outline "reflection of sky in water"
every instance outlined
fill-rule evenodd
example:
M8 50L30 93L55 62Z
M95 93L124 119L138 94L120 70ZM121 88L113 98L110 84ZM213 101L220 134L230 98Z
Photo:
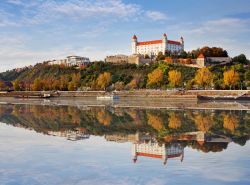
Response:
M193 149L186 147L184 161L181 163L179 158L173 159L169 159L167 166L163 165L160 159L145 158L141 157L135 165L132 161L131 148L131 143L123 143L107 142L104 138L91 136L90 139L77 141L69 141L64 138L43 135L30 131L5 125L1 123L0 128L0 184L100 184L198 184L250 184L250 173L248 167L250 163L250 145L248 141L243 147L233 143L230 143L227 149L216 153L203 153Z

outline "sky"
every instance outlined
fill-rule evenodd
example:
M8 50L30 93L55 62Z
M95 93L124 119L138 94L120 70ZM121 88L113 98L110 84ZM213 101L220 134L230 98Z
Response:
M92 60L103 60L107 55L124 54L131 55L131 39L133 34L137 35L139 41L161 39L164 32L168 35L168 39L175 40L179 40L182 35L184 38L186 51L205 46L213 46L222 47L227 50L231 57L244 53L250 59L250 0L152 0L38 0L0 0L0 72L11 69L25 66L48 60L64 58L69 55L78 55L88 57Z

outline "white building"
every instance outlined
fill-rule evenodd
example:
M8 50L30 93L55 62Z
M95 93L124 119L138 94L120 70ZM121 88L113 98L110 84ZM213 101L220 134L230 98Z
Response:
M51 65L64 65L69 67L72 66L76 66L80 67L85 65L89 63L90 63L90 62L89 58L85 57L77 56L69 56L67 57L65 58L67 59L54 60L49 62L48 64Z
M180 41L178 41L168 40L167 36L168 35L164 34L162 39L160 40L154 40L150 41L138 42L137 37L135 34L132 38L132 54L139 54L153 56L158 55L159 52L161 52L164 54L166 53L164 52L178 53L182 52L184 49L184 40L182 36L180 39Z

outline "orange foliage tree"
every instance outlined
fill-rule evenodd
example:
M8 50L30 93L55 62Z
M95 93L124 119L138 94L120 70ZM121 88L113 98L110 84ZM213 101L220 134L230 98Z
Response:
M104 73L99 75L96 81L96 84L98 88L106 90L107 86L110 84L111 78L111 74L108 72L104 72Z
M212 84L213 80L213 75L209 70L208 68L204 67L200 69L199 69L196 74L195 78L195 82L200 86L206 88L210 86Z
M176 70L172 70L170 71L169 71L168 75L168 79L170 83L171 86L174 87L179 86L181 83L182 79L181 79L182 77L181 72L180 72Z
M232 70L225 71L223 75L224 75L224 81L225 85L229 86L230 88L231 91L231 87L237 85L237 82L238 84L240 77L239 79L239 75L234 69L230 69Z
M163 71L160 69L155 69L154 71L148 74L148 78L147 85L150 86L154 86L154 85L158 86L162 83L163 79Z

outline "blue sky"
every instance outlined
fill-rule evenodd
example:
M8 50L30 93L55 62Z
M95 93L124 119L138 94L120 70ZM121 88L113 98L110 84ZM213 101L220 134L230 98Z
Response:
M167 33L169 39L178 40L183 35L185 42L185 50L191 50L205 45L212 46L219 46L225 48L232 57L244 52L250 59L250 0L156 0L152 1L148 0L58 0L0 0L0 71L37 63L46 60L63 58L72 54L90 57L93 60L97 60L104 59L106 55L119 54L131 54L131 35L136 34L139 40L161 39L163 33Z

